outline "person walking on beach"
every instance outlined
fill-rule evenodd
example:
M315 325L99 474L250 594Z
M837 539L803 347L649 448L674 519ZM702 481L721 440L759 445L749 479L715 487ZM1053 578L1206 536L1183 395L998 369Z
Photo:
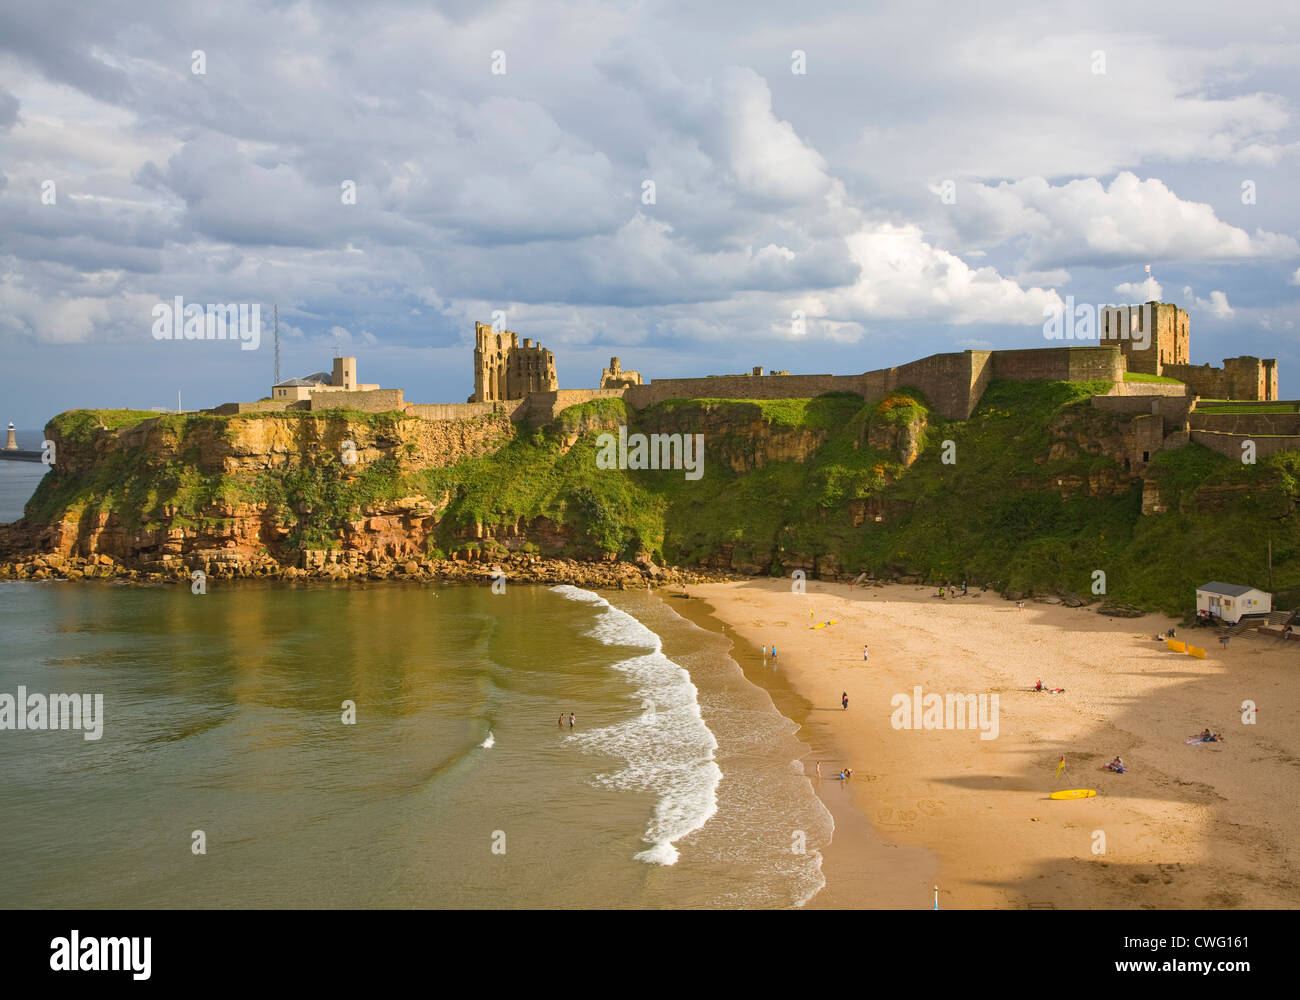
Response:
M565 714L561 713L557 721L557 726L562 728L564 724L564 715Z
M774 661L777 657L777 653L774 644L771 648L771 656Z
M869 650L868 646L864 644L864 650L863 657L864 663L868 661Z
M842 706L844 710L847 710L849 702L849 697L847 692L842 692Z
M572 730L575 724L575 716L572 712L569 715L569 728Z

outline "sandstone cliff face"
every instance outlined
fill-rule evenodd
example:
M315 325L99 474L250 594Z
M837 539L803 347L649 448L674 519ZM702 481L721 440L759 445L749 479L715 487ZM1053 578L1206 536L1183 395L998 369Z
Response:
M37 495L56 494L62 485L115 469L141 486L139 505L129 510L95 509L79 505L58 509L48 524L19 524L0 534L0 545L10 552L32 549L85 558L101 554L148 568L185 564L203 567L252 566L281 559L296 516L310 514L309 504L291 511L238 497L261 474L332 465L342 468L344 482L376 462L387 459L398 470L440 467L496 450L512 438L516 427L503 415L459 421L431 421L408 417L352 419L339 413L222 418L152 419L118 431L104 428L67 437L54 423L45 431L56 446L56 461ZM359 518L344 525L338 542L346 549L389 559L423 553L426 539L451 497L400 497L361 509ZM178 480L192 472L230 485L229 493L188 510L165 498L175 493Z
M1057 476L1053 484L1062 495L1086 495L1092 497L1103 497L1127 493L1139 476L1125 469L1126 460L1135 452L1128 421L1116 421L1091 409L1079 409L1062 413L1048 426L1052 441L1047 453L1034 456L1035 464L1042 465L1084 455L1113 460L1114 466L1103 466L1088 475L1070 474ZM1027 478L1016 484L1017 488L1028 489L1041 484Z
M288 569L322 576L387 575L409 566L424 567L435 538L458 565L532 554L563 556L590 549L564 515L529 517L502 524L476 523L450 489L418 493L419 475L400 481L382 472L405 490L342 505L323 493L322 480L300 485L302 472L329 470L328 486L349 487L378 468L407 472L442 467L497 451L513 439L518 429L505 415L450 422L400 415L357 415L330 412L146 421L118 432L106 429L62 437L51 427L59 458L42 489L49 521L0 528L0 559L36 552L51 555L85 575L104 575L105 566L170 577L195 568L214 576L284 575ZM807 463L839 427L794 426L736 401L693 401L687 405L644 413L634 432L704 435L708 463L743 475L776 462ZM1006 487L1103 497L1126 493L1135 477L1123 467L1134 446L1126 423L1089 408L1064 411L1049 424L1048 444L1032 457L1046 475L1024 477ZM796 540L789 524L770 537L713 536L688 559L722 572L767 573L773 564L826 577L840 575L846 552L821 552ZM880 449L908 469L924 449L928 428L924 409L902 396L870 412L860 436L854 428L837 444ZM815 513L824 521L867 532L924 506L928 500L873 487ZM547 432L565 453L581 438L618 429L621 418L615 411L595 409L557 422ZM61 485L101 481L107 470L134 483L133 492L108 504L100 494L83 503L56 503ZM1052 463L1079 456L1102 458L1093 472L1052 475ZM326 535L306 540L301 528L324 510ZM340 464L346 441L355 447L356 465ZM899 466L890 467L876 481L890 483ZM1218 509L1219 500L1205 497L1201 508ZM451 509L458 519L455 531L446 520ZM492 521L491 506L474 515ZM898 572L914 577L910 562ZM192 483L201 473L208 487Z
M865 434L865 440L868 445L895 456L904 467L911 467L919 456L924 443L928 423L924 411L914 406L914 411L903 421L889 421L884 413L877 413L868 423Z

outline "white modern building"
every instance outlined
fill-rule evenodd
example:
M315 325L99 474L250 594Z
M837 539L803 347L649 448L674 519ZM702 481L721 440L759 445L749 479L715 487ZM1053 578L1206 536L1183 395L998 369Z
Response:
M1214 616L1228 623L1235 623L1244 616L1269 613L1271 609L1271 594L1254 588L1217 581L1212 581L1196 588L1198 617Z

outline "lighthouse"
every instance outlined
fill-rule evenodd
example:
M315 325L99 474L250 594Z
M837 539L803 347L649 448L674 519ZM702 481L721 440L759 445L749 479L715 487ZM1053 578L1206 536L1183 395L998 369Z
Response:
M16 439L15 428L13 423L9 421L5 450L18 450L18 445Z

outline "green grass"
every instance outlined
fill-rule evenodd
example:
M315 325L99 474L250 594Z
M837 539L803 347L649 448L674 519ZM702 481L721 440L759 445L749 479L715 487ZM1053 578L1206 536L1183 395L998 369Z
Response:
M1183 384L1180 380L1175 379L1171 377L1154 375L1150 374L1133 372L1125 372L1124 377L1124 382L1148 383Z

